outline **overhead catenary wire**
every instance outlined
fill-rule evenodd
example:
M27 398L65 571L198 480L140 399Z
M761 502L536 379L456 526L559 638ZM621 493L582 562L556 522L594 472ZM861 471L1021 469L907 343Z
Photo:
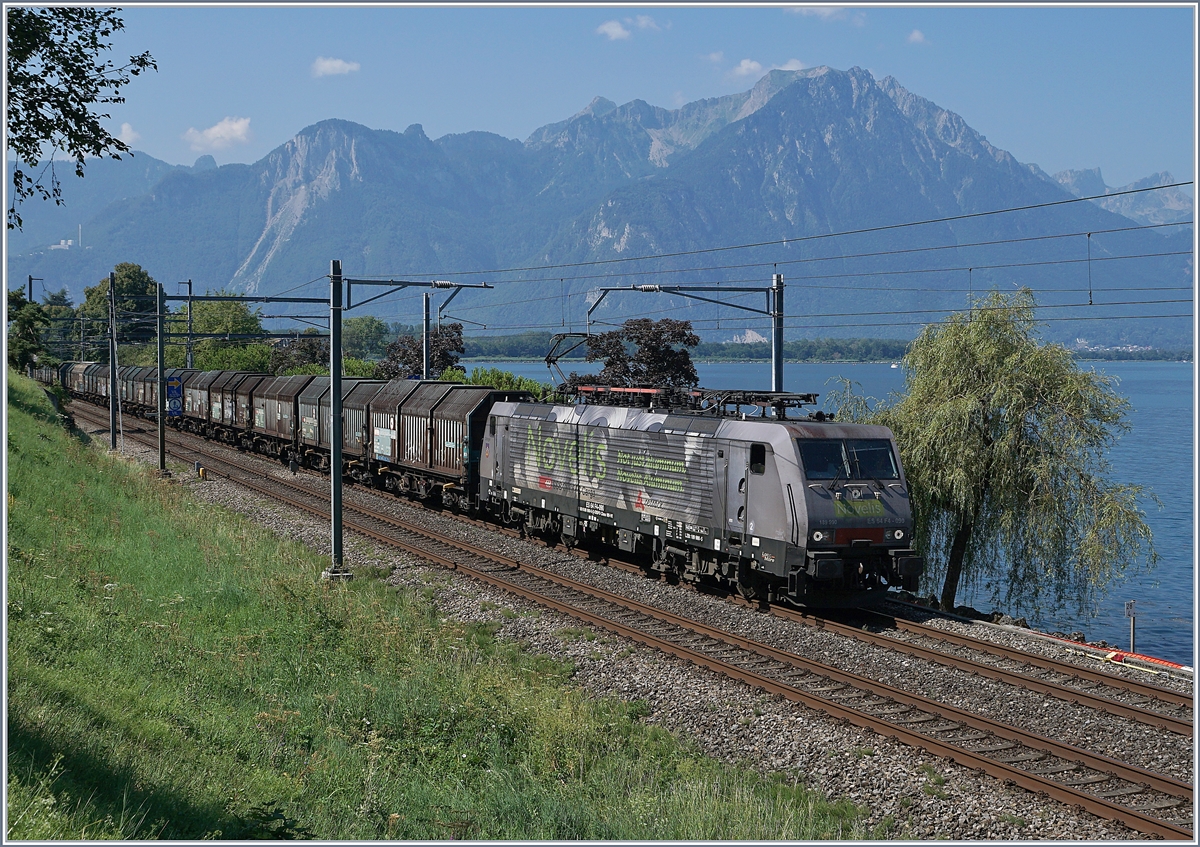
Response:
M742 245L732 245L666 254L532 267L460 272L440 271L439 275L454 276L509 273L532 270L548 270L667 258L781 244L789 245L809 241L1001 214L1191 185L1191 181L1172 184L1025 206L918 221ZM625 272L620 275L627 278L652 275L709 272L773 265L792 265L873 257L877 258L972 247L1018 244L1095 234L1131 232L1169 227L1192 225L1190 220L1096 230L1002 239L834 256L821 256L731 265L716 265L703 268L665 269ZM793 285L800 280L845 278L884 275L946 272L956 268L928 268L897 271L872 271L831 275L811 275L791 278L788 283ZM564 288L567 279L574 281L603 278L612 281L612 274L567 277L560 275L543 279L524 279L496 281L496 285L538 282L558 279ZM1042 262L997 264L984 266L969 266L978 269L994 269L1076 263L1080 260L1047 260ZM458 310L467 311L495 308L495 303L473 305L463 304ZM1173 251L1156 254L1141 254L1141 257L1186 255L1188 251ZM562 292L565 305L572 297L587 296L586 292ZM543 301L543 296L520 301L507 301L506 305ZM402 318L406 313L394 312L390 317ZM1133 257L1104 257L1104 260ZM425 276L430 274L414 273L410 276ZM396 303L406 300L402 295Z
M805 236L734 245L728 245L662 254L549 265L543 265L481 271L439 271L438 275L453 276L514 273L542 270L555 270L659 260L687 256L718 253L766 246L797 245L807 242L935 224L1038 209L1191 185L1190 181L1092 196L1060 200L1022 206L915 221ZM795 259L778 259L774 261L710 266L704 268L660 269L622 272L625 278L671 273L677 274L722 271L771 265L793 265L835 261L843 262L855 258L882 258L909 254L975 247L1025 243L1087 235L1089 240L1089 257L1085 260L1076 259L1050 260L1039 262L997 264L984 266L972 265L972 269L994 269L1072 264L1087 260L1089 268L1089 289L1091 289L1090 271L1092 261L1111 261L1125 259L1186 255L1189 251L1177 251L1142 254L1134 256L1112 256L1093 259L1090 255L1090 239L1092 234L1129 232L1175 226L1191 226L1192 221L1180 221L1073 233L1065 233L964 243L831 256L812 256ZM789 285L795 285L801 281L893 275L950 272L957 268L933 268L810 275L790 278ZM950 293L951 289L918 289L887 286L875 288L857 288L859 292L886 291L925 291L933 293L943 291ZM611 273L586 276L556 276L564 290L566 281L603 278L613 280ZM293 286L281 292L280 296L326 281L327 276L320 276ZM540 325L491 326L489 333L527 327L546 328ZM567 292L561 293L565 313L566 303L573 297L586 296L586 292ZM481 304L473 306L464 304L460 311L494 308L495 304ZM1150 287L1142 288L1129 287L1103 290L1174 290ZM503 280L501 284L530 283L537 279ZM510 301L505 305L516 305L526 302L537 302L545 298L531 298L524 301ZM270 319L301 320L298 316L272 315ZM145 312L130 312L131 316L149 320ZM389 316L399 319L405 315L401 311ZM821 286L809 284L803 288L816 288ZM430 274L416 273L411 276L426 276ZM1046 291L1074 289L1038 289ZM564 314L562 325L567 321Z
M649 255L590 260L579 262L540 265L487 270L414 272L408 275L419 277L436 275L463 276L557 270L568 268L597 266L644 261L650 261L762 247L798 244L835 238L897 230L906 228L959 221L1052 207L1193 185L1190 180L1171 184L1119 191L1107 194L1065 199L1021 206L876 226L734 245L728 245ZM366 279L386 280L393 275L363 276Z
M566 277L525 277L517 279L496 281L497 285L524 284L557 280L577 281L648 277L663 275L678 275L772 267L779 265L790 266L823 262L834 262L866 258L885 258L922 253L980 247L1025 244L1033 242L1072 238L1088 234L1083 231L1066 233L929 246L824 256L813 256L794 259L781 259L731 264L624 271L616 275L611 273L578 275ZM1092 234L1107 234L1133 232L1179 226L1192 226L1192 221L1173 222L1096 230ZM744 278L740 281L750 282L751 278ZM569 293L568 297L580 295L576 293ZM752 281L760 281L757 276ZM725 280L732 283L738 280Z

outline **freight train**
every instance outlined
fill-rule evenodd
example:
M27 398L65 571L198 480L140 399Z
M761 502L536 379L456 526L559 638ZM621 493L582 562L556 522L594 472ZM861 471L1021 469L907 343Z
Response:
M342 469L344 478L521 530L570 547L607 545L669 578L725 585L748 597L815 607L860 605L881 598L890 586L915 591L925 563L912 547L913 524L907 485L890 429L838 421L820 412L802 413L817 395L686 392L581 386L573 403L539 403L531 394L436 380L374 380L342 379ZM164 374L170 400L168 425L300 467L330 472L332 418L330 377L174 369ZM106 406L115 390L125 412L153 418L157 413L158 374L155 368L119 367L114 386L107 364L71 362L35 373L42 382L60 384L74 398Z

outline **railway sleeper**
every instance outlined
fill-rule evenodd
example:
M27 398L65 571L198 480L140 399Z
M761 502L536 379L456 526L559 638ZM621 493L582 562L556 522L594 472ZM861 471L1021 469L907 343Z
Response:
M1005 741L999 741L993 744L970 749L970 752L977 754L986 754L994 752L1000 752L1012 749L1017 746L1015 742Z
M954 743L962 744L985 739L990 737L987 733L978 731L972 731L959 738L952 739Z
M1143 793L1149 790L1146 786L1136 785L1126 785L1119 788L1101 792L1097 792L1097 796L1107 799L1134 795ZM1108 779L1114 779L1110 775Z
M1044 751L1028 751L1002 756L993 756L994 760L1007 764L1017 764L1038 761L1047 758L1048 754Z
M919 712L913 716L899 717L893 719L894 723L902 725L914 725L934 721L938 719L936 715L932 715L925 713Z
M855 689L842 696L838 696L840 690L836 690L830 693L828 699L836 701L840 703L846 703L852 701L864 699L871 696L871 692Z
M887 699L878 699L860 704L860 708L864 709L879 710L870 712L877 716L886 716L888 713L886 708L882 708L894 703L894 701Z
M1064 762L1043 768L1029 769L1032 773L1040 775L1049 775L1069 772L1079 770L1080 766L1078 763L1070 762Z
M1063 784L1074 787L1080 786L1091 785L1109 781L1111 776L1104 774L1092 774L1068 780L1062 780Z
M1128 807L1133 810L1138 811L1157 811L1171 808L1175 808L1183 804L1184 801L1180 798L1174 797L1166 797L1147 804Z

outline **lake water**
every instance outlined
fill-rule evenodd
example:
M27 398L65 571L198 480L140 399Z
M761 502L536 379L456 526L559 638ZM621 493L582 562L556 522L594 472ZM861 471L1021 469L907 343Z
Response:
M1102 640L1125 649L1129 647L1129 621L1125 616L1125 601L1136 601L1136 647L1139 652L1194 666L1194 572L1193 369L1190 363L1160 362L1086 362L1081 366L1119 378L1117 390L1131 401L1130 430L1111 450L1113 480L1142 485L1159 497L1162 508L1149 501L1143 505L1160 559L1154 570L1147 572L1144 565L1110 586L1092 611L1080 617L1071 608L1029 619L1030 624L1041 631L1083 631L1089 640ZM823 397L837 388L836 377L852 379L857 392L880 398L903 388L903 371L886 364L785 364L785 390L796 392L818 392ZM708 388L769 389L770 365L766 363L696 364L701 386ZM495 367L544 382L553 382L544 364L529 362L462 362L466 368ZM986 591L960 591L958 602L988 611L994 608ZM573 363L563 368L566 372L595 373L599 364Z

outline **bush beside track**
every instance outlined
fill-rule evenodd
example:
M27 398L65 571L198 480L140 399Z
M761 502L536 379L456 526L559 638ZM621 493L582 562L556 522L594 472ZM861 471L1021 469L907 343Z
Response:
M845 803L825 804L804 790L715 763L662 731L639 723L640 704L589 699L568 684L571 667L493 640L490 628L442 621L430 598L417 591L395 592L373 578L332 585L319 579L325 560L232 514L193 502L183 489L67 435L39 386L8 372L8 839L313 837L323 839L801 839L869 836L857 824L863 811Z

